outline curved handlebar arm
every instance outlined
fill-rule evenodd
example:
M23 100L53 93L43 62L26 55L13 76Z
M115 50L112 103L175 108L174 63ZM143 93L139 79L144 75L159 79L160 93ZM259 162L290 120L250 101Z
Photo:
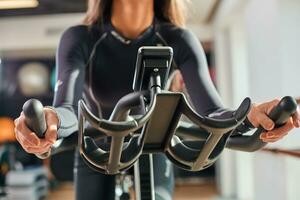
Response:
M140 100L145 93L143 92L135 92L127 95L120 99L119 102L122 102L126 100L127 104L125 103L118 103L116 108L109 119L115 119L115 121L106 120L104 119L100 119L90 112L83 100L79 101L78 105L79 113L78 111L79 116L82 113L87 121L95 128L100 131L104 133L108 136L127 136L131 132L133 132L141 128L149 119L155 107L156 97L153 97L148 110L145 114L139 117L134 118L129 116L129 111L140 104ZM120 114L116 111L121 111ZM122 119L124 121L118 121ZM126 106L124 107L121 106Z
M142 152L143 144L139 142L140 138L144 136L140 135L140 136L131 138L128 142L124 144L124 138L133 132L141 128L150 119L156 104L156 97L152 98L148 111L143 116L136 118L129 118L129 111L134 107L140 105L143 98L147 93L143 92L136 92L127 95L120 99L111 116L110 119L119 120L125 120L123 121L112 121L101 119L99 119L90 112L85 104L81 99L79 102L79 127L78 144L80 148L80 153L89 166L103 173L115 174L130 167L136 160ZM85 120L87 120L93 127L102 132L107 136L111 136L111 141L110 150L106 151L96 145L95 141L91 137L85 136L84 132L85 128L84 129ZM130 152L130 156L125 154Z
M213 134L209 134L207 129L198 123L199 127L184 124L178 127L176 134L181 137L191 137L198 140L190 141L174 137L171 144L168 157L179 166L187 170L191 170L193 171L205 168L211 165L217 158L225 147L236 150L247 151L249 152L258 150L267 144L260 140L260 135L263 130L260 126L253 135L249 136L240 135L238 136L230 136L231 132L223 134L223 136L219 138L215 136L213 140L218 142L215 146L211 147L214 142L209 143ZM276 127L281 126L286 123L290 116L296 112L297 106L295 99L289 96L286 96L281 100L277 106L273 108L269 115L269 117L276 123ZM242 106L236 111L236 115L245 116L245 110L250 109L250 104L247 106ZM238 119L245 119L240 117L235 117ZM196 124L197 120L192 122ZM203 157L199 156L203 153Z
M221 132L227 132L235 128L239 125L241 121L245 120L246 117L245 114L248 114L251 104L251 102L250 98L245 98L237 110L231 118L225 119L216 119L208 117L203 117L201 116L193 110L187 101L185 97L184 99L185 103L184 102L183 114L187 116L191 121L202 128L203 128L210 132L218 132L218 130L221 130Z
M134 131L138 129L138 124L136 120L124 121L119 122L102 119L97 118L94 114L90 112L83 100L79 100L78 107L79 110L78 115L84 115L85 119L89 122L91 126L104 133L108 135L108 136L112 136L116 134L112 132L118 132L119 135L123 132L130 132ZM128 135L124 133L125 134L124 136Z
M198 114L190 107L185 98L183 98L182 105L182 113L187 117L194 123L199 126L201 131L207 132L201 136L201 141L196 141L192 143L187 141L182 140L174 136L166 153L169 159L173 161L177 165L186 170L197 171L201 170L213 164L224 148L225 147L225 143L230 134L229 133L244 121L249 111L251 106L251 102L249 98L245 99L234 114L234 116L228 119L215 119L207 117L203 117ZM182 128L181 131L185 131Z
M145 96L149 96L151 92L147 91L142 91L140 92L134 92L127 95L121 98L117 103L113 110L109 119L109 121L124 121L129 115L129 113L131 109L140 105L143 105L144 99Z

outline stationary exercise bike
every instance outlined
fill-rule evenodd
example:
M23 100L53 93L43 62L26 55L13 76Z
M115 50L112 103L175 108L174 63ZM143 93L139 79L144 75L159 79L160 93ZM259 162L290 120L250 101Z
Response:
M109 119L100 119L91 112L83 100L78 101L78 139L74 134L67 138L58 140L52 147L51 152L38 156L42 158L73 148L77 142L81 156L91 168L105 174L118 174L125 171L134 166L136 200L155 199L154 188L152 155L159 153L165 154L170 161L184 170L197 171L207 168L215 162L225 147L236 150L251 152L258 150L267 145L258 138L263 130L261 126L251 135L231 135L232 131L244 121L250 109L251 103L250 99L246 98L230 118L224 119L215 119L196 113L187 100L184 94L164 90L171 66L173 51L171 47L141 47L138 51L135 74L133 84L133 92L121 98L116 105ZM24 104L23 109L28 127L34 131L41 138L47 129L42 104L37 100L31 99ZM297 104L293 98L287 96L282 99L269 115L274 121L277 126L283 125L296 110ZM141 167L138 165L141 154L148 154L148 164L143 166L149 172L140 176ZM97 146L96 141L107 137L107 148ZM192 123L184 123L179 120L184 114Z

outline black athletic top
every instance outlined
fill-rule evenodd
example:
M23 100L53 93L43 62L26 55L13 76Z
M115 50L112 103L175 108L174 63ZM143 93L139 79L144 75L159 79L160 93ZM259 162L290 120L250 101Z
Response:
M77 108L78 100L84 99L94 114L100 117L108 118L118 100L123 96L133 91L132 86L138 48L142 46L169 46L173 48L173 61L180 71L183 77L188 92L196 111L203 115L213 114L215 116L224 116L233 113L225 109L224 110L218 94L209 76L207 64L204 52L197 37L189 31L185 29L177 27L169 23L156 22L137 38L132 40L126 39L119 34L109 22L101 26L97 24L90 26L81 25L72 27L66 30L62 36L57 53L57 82L55 92L54 106L60 120L60 126L58 131L59 137L65 137L78 130L77 113ZM243 132L247 131L249 127L242 127Z

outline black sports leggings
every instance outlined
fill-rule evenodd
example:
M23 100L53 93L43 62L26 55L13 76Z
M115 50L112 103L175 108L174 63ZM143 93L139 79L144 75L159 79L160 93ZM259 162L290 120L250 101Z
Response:
M107 175L102 174L93 170L87 166L83 160L79 155L77 150L75 157L74 175L75 179L76 200L115 200L115 176ZM156 200L171 200L173 195L174 184L174 180L173 165L169 162L164 155L154 155L153 158L154 168L154 172L155 192Z

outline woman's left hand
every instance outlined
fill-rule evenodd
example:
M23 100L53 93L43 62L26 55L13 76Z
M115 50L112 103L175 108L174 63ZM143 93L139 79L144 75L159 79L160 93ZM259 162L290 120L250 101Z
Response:
M273 108L279 103L278 99L272 101L259 104L253 104L247 117L254 127L258 128L257 127L261 126L267 131L263 132L260 136L260 139L264 141L265 142L275 142L279 140L289 133L288 132L294 128L299 128L300 126L300 115L299 110L291 117L289 119L286 124L278 128L274 128L275 126L274 122L268 117L268 115Z

